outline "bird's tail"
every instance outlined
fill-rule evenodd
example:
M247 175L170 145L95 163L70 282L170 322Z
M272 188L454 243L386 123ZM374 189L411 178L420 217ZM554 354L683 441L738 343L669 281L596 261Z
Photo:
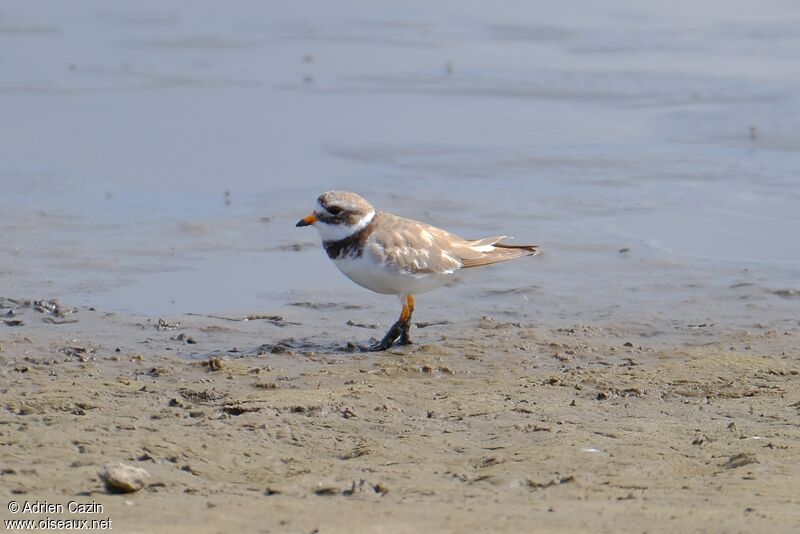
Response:
M534 255L538 255L541 251L539 245L513 245L496 243L494 246L496 248L503 249L518 250L521 256Z
M481 251L479 255L467 257L462 257L463 268L468 268L491 264L514 259L521 257L536 255L540 253L540 247L537 245L515 245L503 244L495 242L491 243L488 238L474 242L473 249L475 252Z

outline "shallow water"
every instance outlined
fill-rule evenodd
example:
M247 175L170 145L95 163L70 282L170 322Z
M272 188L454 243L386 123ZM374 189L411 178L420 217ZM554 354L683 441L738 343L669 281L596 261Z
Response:
M418 298L418 321L461 320L488 315L553 325L610 321L676 326L707 323L742 326L796 320L800 309L800 174L800 70L800 13L792 2L690 2L651 8L632 1L575 4L509 2L500 7L479 2L391 2L367 8L357 4L236 2L218 6L183 2L118 2L111 6L98 0L40 8L24 1L6 1L0 11L0 189L0 296L58 297L71 304L154 315L279 310L321 324L339 320L328 311L291 307L296 302L338 302L364 306L347 315L354 320L389 323L399 309L395 298L373 295L347 281L324 256L314 230L293 228L321 191L336 188L356 190L382 208L432 223L469 237L503 234L544 246L541 256L472 273L467 282Z

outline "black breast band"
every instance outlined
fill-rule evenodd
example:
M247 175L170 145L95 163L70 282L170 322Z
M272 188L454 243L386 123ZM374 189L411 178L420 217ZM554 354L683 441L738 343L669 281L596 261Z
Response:
M343 239L334 241L323 241L323 246L327 254L330 259L339 259L347 257L357 258L362 256L365 244L367 240L374 230L377 213L368 224L362 229Z

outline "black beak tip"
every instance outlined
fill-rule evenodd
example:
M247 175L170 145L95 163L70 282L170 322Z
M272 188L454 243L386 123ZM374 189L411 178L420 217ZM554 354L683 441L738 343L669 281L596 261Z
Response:
M304 220L301 220L297 222L295 226L298 227L302 227L307 226L310 224Z

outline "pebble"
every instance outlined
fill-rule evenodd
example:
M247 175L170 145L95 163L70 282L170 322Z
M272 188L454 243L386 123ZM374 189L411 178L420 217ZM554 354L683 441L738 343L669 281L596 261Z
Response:
M104 465L98 473L99 478L103 481L108 491L114 493L132 493L138 491L144 487L150 477L149 473L143 469L127 465L123 463L118 462Z

